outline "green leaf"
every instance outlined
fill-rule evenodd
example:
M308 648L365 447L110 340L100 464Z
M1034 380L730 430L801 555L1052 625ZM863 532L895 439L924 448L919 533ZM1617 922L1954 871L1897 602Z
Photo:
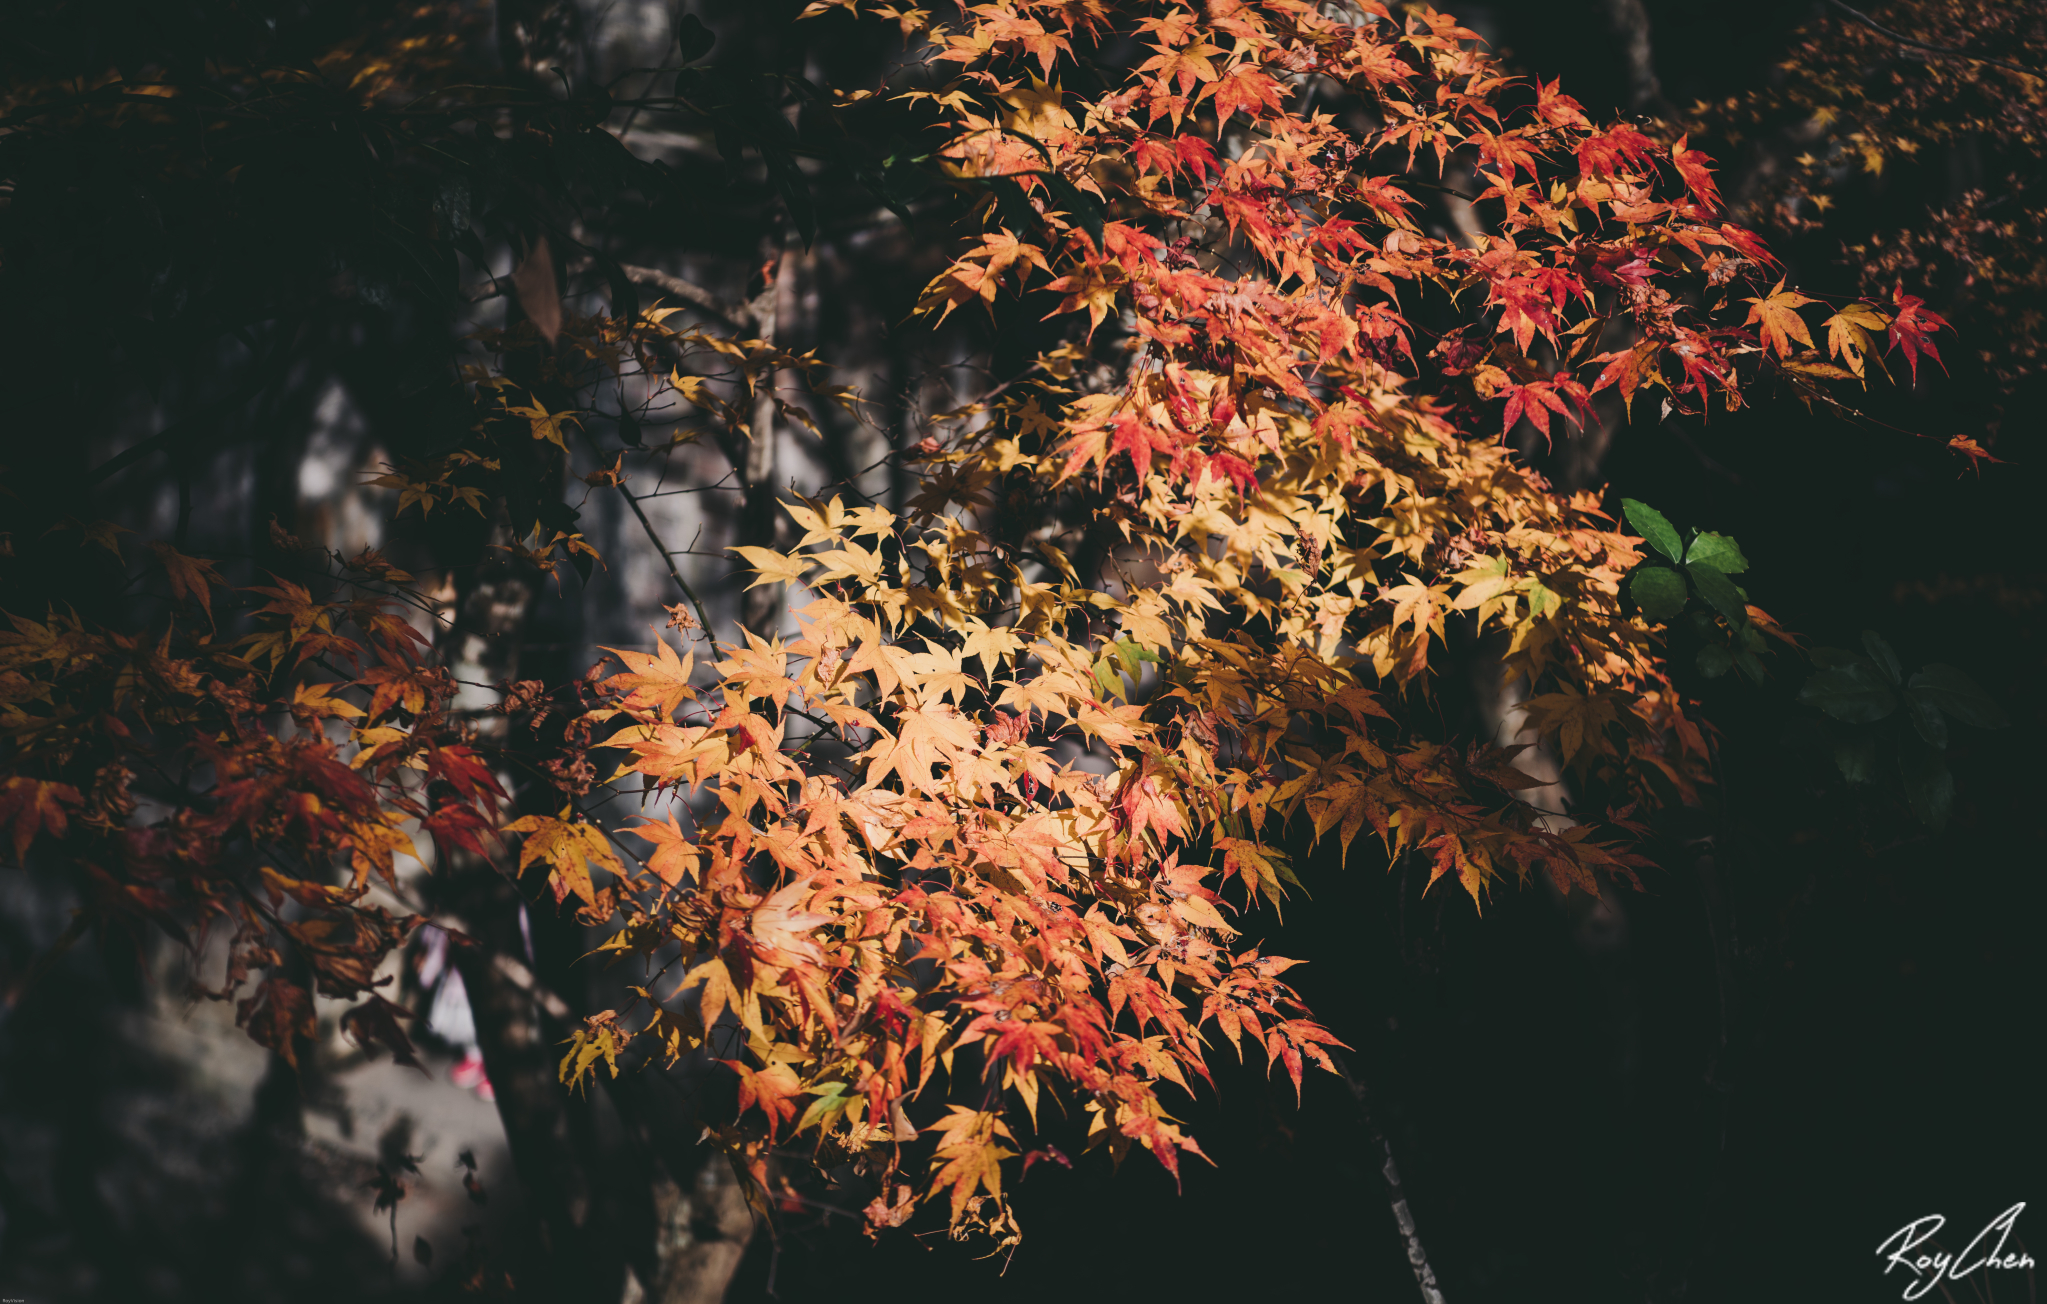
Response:
M933 175L923 166L926 157L916 154L915 147L899 135L891 139L878 169L871 166L856 166L856 175L901 220L908 224L913 220L908 205L931 189L934 183Z
M1019 183L1006 175L980 180L981 184L996 196L998 210L1006 227L1014 234L1021 237L1034 230L1040 219Z
M1709 679L1716 679L1725 675L1734 665L1734 660L1726 647L1717 643L1712 643L1702 647L1697 655L1695 663L1700 673Z
M1945 720L1930 697L1922 689L1908 688L1902 695L1905 714L1923 740L1936 749L1944 749L1948 740L1948 732Z
M1628 582L1630 595L1644 616L1650 620L1667 623L1675 619L1682 613L1689 592L1683 575L1666 567L1650 566L1637 571Z
M1877 782L1877 752L1875 734L1864 730L1843 733L1835 740L1832 750L1833 758L1844 779L1852 784L1872 784Z
M1685 562L1700 562L1714 567L1725 574L1743 573L1748 567L1748 562L1733 539L1717 533L1704 532L1694 539L1685 553Z
M1734 653L1733 658L1734 664L1751 683L1761 684L1766 676L1763 665L1753 652L1746 650L1741 650Z
M797 1123L798 1132L806 1130L822 1120L847 1108L855 1098L846 1093L847 1084L839 1081L833 1081L806 1088L807 1092L817 1095Z
M1042 174L1058 208L1068 214L1089 235L1097 250L1102 249L1105 227L1105 215L1100 203L1094 196L1080 190L1056 171L1047 171Z
M1912 678L1911 687L1947 715L1960 722L1977 727L1994 729L2008 727L2011 721L2002 707L1963 672L1954 666L1931 662Z
M680 13L675 22L675 31L679 46L680 61L684 64L692 63L706 55L714 45L715 36L695 14Z
M1871 723L1889 716L1896 708L1898 702L1891 687L1874 665L1859 658L1810 677L1798 695L1798 701L1822 710L1836 719L1852 724Z
M1954 787L1952 775L1941 752L1928 746L1915 735L1907 734L1900 739L1899 764L1907 799L1916 818L1932 832L1938 833L1944 829L1952 810Z
M1120 662L1126 674L1135 682L1141 665L1145 663L1158 663L1158 657L1149 649L1127 639L1122 639L1113 644L1112 649Z
M1817 669L1828 670L1855 663L1863 664L1873 671L1877 671L1875 664L1858 653L1832 647L1816 646L1809 650L1809 658Z
M1691 563L1685 566L1701 596L1734 628L1739 629L1747 625L1746 605L1739 591L1723 572L1706 563Z
M1661 513L1637 500L1624 498L1622 502L1625 518L1656 550L1675 564L1684 561L1684 551L1677 531Z
M1873 662L1880 668L1893 685L1901 685L1904 681L1901 663L1889 644L1873 631L1865 630L1861 635L1863 644Z
M1117 662L1104 658L1094 663L1093 672L1096 682L1103 690L1104 700L1121 695L1124 683L1116 668Z
M1306 893L1305 885L1292 868L1290 859L1284 852L1272 847L1263 847L1260 853L1283 882Z

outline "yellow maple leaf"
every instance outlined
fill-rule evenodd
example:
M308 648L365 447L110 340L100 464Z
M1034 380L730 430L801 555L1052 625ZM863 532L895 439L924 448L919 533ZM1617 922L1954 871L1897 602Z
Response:
M629 690L623 705L657 711L666 717L684 702L695 697L695 689L691 682L695 654L691 652L679 658L667 641L657 639L657 656L626 649L603 648L619 658L628 670L604 680L603 691Z
M599 827L586 822L530 814L506 826L505 832L527 835L520 854L520 872L543 860L549 867L548 881L558 903L573 894L587 905L595 903L595 892L590 871L592 863L624 878L624 868Z
M809 558L791 556L768 548L748 545L739 545L731 549L751 564L758 576L748 589L776 583L802 583Z
M865 789L878 788L893 772L908 786L927 793L936 787L931 767L973 748L978 734L977 726L954 707L942 705L927 709L906 708L898 714L898 732L893 738L885 734L862 755L868 759Z
M1890 321L1889 317L1868 304L1858 302L1847 305L1826 320L1829 355L1844 363L1857 378L1864 378L1867 355L1874 349L1877 335L1886 330Z
M991 627L977 619L970 621L960 653L961 659L977 655L981 660L985 677L993 675L998 666L1007 660L1025 644L1010 627Z

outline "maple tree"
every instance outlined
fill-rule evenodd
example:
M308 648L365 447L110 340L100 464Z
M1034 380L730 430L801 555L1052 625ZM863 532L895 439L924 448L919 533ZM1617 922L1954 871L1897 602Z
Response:
M1758 241L1713 215L1719 199L1700 157L1620 125L1600 130L1554 85L1509 106L1508 81L1455 24L1434 15L1351 28L1289 4L1140 18L1155 55L1094 98L1060 90L1061 54L1102 35L1110 15L1050 6L986 7L934 57L964 74L942 90L911 92L948 112L926 161L954 184L986 188L985 232L928 285L919 310L937 317L1040 286L1096 333L1114 310L1127 315L1126 362L1089 385L1076 342L921 450L929 472L907 520L835 499L786 505L803 533L793 550L745 549L763 583L803 583L802 637L711 647L721 678L701 706L677 703L683 663L613 677L600 718L648 781L717 796L699 811L692 849L609 945L631 953L676 941L695 966L579 1035L572 1075L643 1035L682 1055L738 1011L732 1063L761 1122L726 1128L720 1142L755 1161L788 1128L873 1168L890 1194L868 1208L872 1222L899 1223L922 1193L947 1192L954 1224L1003 1228L1001 1162L1019 1155L1003 1092L1035 1116L1041 1079L1066 1080L1112 1152L1142 1145L1171 1170L1191 1150L1156 1093L1204 1073L1199 1025L1253 1041L1298 1080L1334 1038L1291 1012L1283 960L1233 948L1223 890L1279 904L1292 873L1272 831L1296 816L1347 848L1369 826L1393 855L1417 851L1479 901L1497 878L1539 872L1590 888L1638 861L1587 823L1561 827L1510 794L1535 786L1502 755L1417 736L1394 711L1426 694L1430 656L1452 612L1506 632L1505 675L1528 686L1527 713L1590 790L1629 808L1682 797L1704 781L1704 739L1658 663L1656 635L1621 602L1620 579L1642 556L1587 495L1559 496L1482 432L1465 436L1395 368L1417 358L1399 294L1479 295L1494 316L1433 348L1424 377L1506 413L1561 412L1610 386L1691 411L1740 403L1745 368L1771 367L1796 383L1860 374L1873 329L1917 351L1918 304L1852 305L1826 319L1837 368L1824 357ZM1465 149L1505 220L1469 246L1418 232L1407 193L1373 164L1441 168ZM952 1106L926 1174L902 1167L903 1102L973 1050L983 1102ZM995 487L1026 479L1085 504L1086 524L1005 541L976 519ZM1360 141L1321 115L1286 112L1279 75L1321 73L1377 97L1385 126ZM778 866L775 893L745 875L758 854ZM1229 153L1187 127L1205 104Z
M1056 342L906 451L915 486L898 512L848 491L778 502L792 530L737 547L758 588L797 595L795 625L720 633L677 569L673 632L554 692L559 748L527 771L516 812L502 779L515 759L449 706L457 685L425 633L450 605L377 554L334 559L319 589L272 576L230 620L212 565L164 542L126 550L103 522L72 525L165 590L150 618L122 629L55 611L15 613L0 645L10 757L0 808L16 860L62 862L88 889L71 937L159 926L182 941L233 930L225 983L251 1035L290 1060L310 1028L310 991L361 998L344 1024L408 1058L402 1009L376 991L376 970L422 919L367 902L374 881L398 893L393 857L491 859L610 934L594 961L633 965L636 1000L585 1018L559 1068L578 1087L651 1059L715 1058L738 1078L738 1113L710 1130L764 1201L789 1194L792 1146L824 1170L849 1163L883 1192L864 1211L877 1232L935 1204L956 1236L1017 1237L1006 1194L1033 1163L1065 1159L1039 1127L1052 1110L1077 1109L1090 1146L1178 1168L1202 1150L1173 1114L1173 1091L1197 1091L1222 1040L1300 1083L1342 1047L1283 978L1297 962L1252 943L1252 912L1309 909L1288 848L1327 839L1346 857L1360 838L1474 903L1536 875L1595 893L1638 876L1641 820L1713 783L1708 727L1673 681L1666 632L1694 589L1717 657L1758 681L1775 623L1735 585L1747 562L1732 541L1549 484L1504 437L1582 423L1605 391L1671 413L1729 413L1763 382L1817 401L1868 384L1887 357L1939 365L1943 320L1904 288L1835 303L1798 291L1752 229L1731 220L1701 151L1591 116L1558 85L1515 79L1448 15L1362 5L1353 24L1297 0L1142 5L1006 0L951 14L840 0L808 6L806 23L897 25L915 76L803 95L851 140L884 95L912 130L856 164L878 204L899 212L943 196L955 236L914 310L929 325L1021 304ZM814 426L823 405L859 406L819 354L700 324L568 231L506 184L501 220L526 252L573 240L607 275L611 312L585 318L516 288L526 320L476 335L438 451L394 458L378 479L408 526L502 525L492 546L533 576L601 561L559 490L577 449L598 460L583 482L642 513L633 480L701 436L743 457L765 418ZM1532 741L1561 765L1576 804L1568 817L1522 799L1540 786L1511 749L1449 737L1430 708L1451 633L1492 638ZM592 99L482 102L447 88L446 113L554 139L597 188L664 183L609 144ZM817 220L790 145L735 72L693 70L687 35L674 92L644 101L742 125L799 231ZM1452 193L1479 228L1466 236L1424 226L1418 194ZM1363 130L1302 93L1333 85L1368 110ZM640 428L669 403L693 424L656 447ZM435 252L475 235L433 199ZM1952 683L1911 690L1993 717ZM1147 53L1115 68L1092 56L1127 37ZM530 709L540 689L514 684L499 710Z

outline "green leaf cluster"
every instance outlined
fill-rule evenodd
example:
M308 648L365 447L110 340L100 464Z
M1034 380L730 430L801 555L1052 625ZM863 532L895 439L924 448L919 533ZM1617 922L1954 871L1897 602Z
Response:
M1690 626L1703 640L1694 664L1705 678L1718 678L1737 668L1752 682L1761 683L1765 673L1760 657L1765 642L1748 617L1746 593L1728 577L1747 571L1749 563L1734 538L1714 532L1694 531L1688 542L1661 512L1632 498L1622 500L1626 520L1669 565L1652 561L1630 575L1628 593L1645 618L1670 625L1684 617L1694 596L1702 605L1690 610Z
M1913 815L1935 833L1944 828L1952 812L1954 780L1944 754L1950 737L1949 721L1989 730L2006 727L2011 722L2001 707L1965 673L1952 665L1929 663L1908 679L1893 648L1875 632L1862 632L1863 653L1824 647L1811 650L1816 671L1799 691L1799 701L1820 710L1839 724L1828 732L1833 758L1844 779L1857 784L1876 783L1881 772L1880 753L1892 751Z

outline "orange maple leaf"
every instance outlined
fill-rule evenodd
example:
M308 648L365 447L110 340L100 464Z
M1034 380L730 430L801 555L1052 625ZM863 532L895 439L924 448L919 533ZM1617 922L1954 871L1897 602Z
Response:
M1781 358L1788 358L1792 351L1792 341L1797 341L1809 349L1814 345L1805 323L1796 311L1798 307L1815 301L1795 291L1787 291L1782 280L1766 296L1742 300L1753 305L1744 324L1759 325L1764 343Z
M210 585L226 585L216 571L214 563L182 554L170 545L159 541L152 541L149 546L163 566L171 585L174 597L189 597L198 602L211 625Z
M739 1076L738 1108L742 1111L757 1105L768 1118L771 1132L778 1130L783 1123L794 1121L798 1103L805 1091L789 1063L779 1061L757 1070L735 1060L720 1060Z
M654 848L647 860L648 867L669 887L673 888L694 872L702 857L702 852L694 840L681 829L671 809L665 823L650 820L641 825L628 828L623 831L654 843Z
M2003 463L2004 459L1995 457L1972 438L1958 434L1949 440L1947 446L1961 456L1967 459L1969 469L1974 471L1980 476L1981 463L1986 461L1990 462Z

